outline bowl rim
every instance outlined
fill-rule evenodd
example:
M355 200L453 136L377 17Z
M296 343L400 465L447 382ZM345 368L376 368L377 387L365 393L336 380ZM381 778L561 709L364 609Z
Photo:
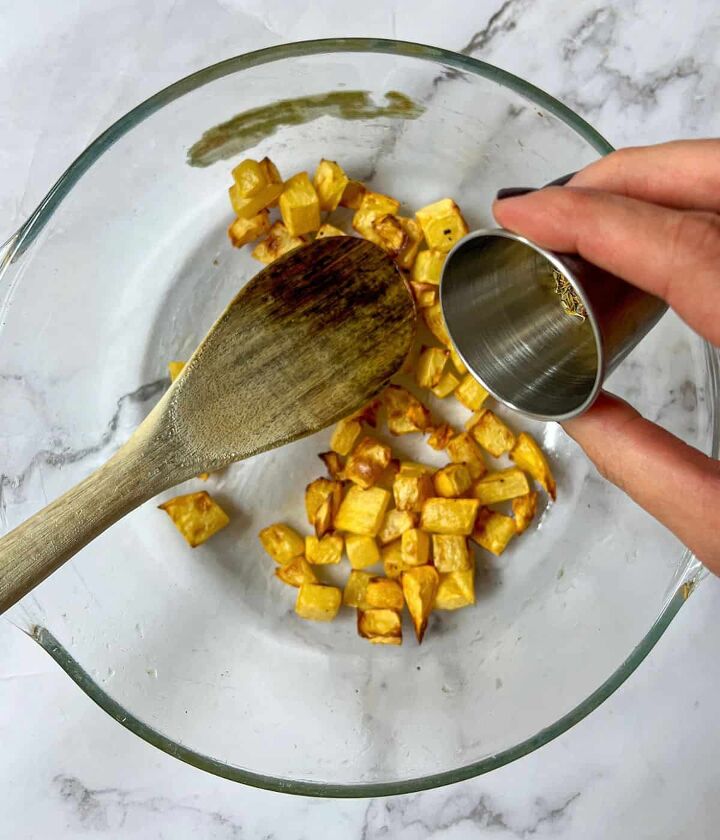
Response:
M219 761L186 747L139 720L104 691L47 629L38 625L27 631L69 676L106 713L148 743L193 766L224 778L271 791L326 798L359 798L385 796L416 792L459 782L492 771L535 750L567 731L607 699L633 672L653 648L705 573L700 563L687 549L662 610L642 639L608 678L583 701L534 735L513 746L455 769L399 781L343 784L286 779L260 774ZM472 73L511 89L563 121L603 156L614 149L588 122L543 90L492 64L441 48L405 41L377 38L332 38L301 41L278 45L235 56L199 70L166 87L134 107L98 136L69 166L18 230L0 248L0 281L5 268L24 253L80 178L120 137L167 104L215 80L249 68L290 58L347 52L389 54L429 61ZM705 344L710 378L709 403L716 408L720 394L720 351ZM715 422L711 450L712 457L718 457L720 429Z

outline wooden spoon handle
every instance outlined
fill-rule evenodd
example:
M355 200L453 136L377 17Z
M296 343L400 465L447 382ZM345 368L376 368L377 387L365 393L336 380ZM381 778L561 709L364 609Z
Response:
M97 536L131 510L175 482L175 476L155 468L160 447L154 451L134 435L109 461L77 485L9 533L0 540L0 614L6 610Z

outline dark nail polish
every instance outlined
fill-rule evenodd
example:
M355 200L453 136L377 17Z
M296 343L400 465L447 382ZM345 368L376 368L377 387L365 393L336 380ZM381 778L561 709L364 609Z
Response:
M512 187L510 188L503 188L498 191L496 195L496 200L499 200L524 195L537 190L534 188Z
M577 174L576 172L572 172L567 174L545 184L546 187L551 186L563 186L568 183L575 174Z

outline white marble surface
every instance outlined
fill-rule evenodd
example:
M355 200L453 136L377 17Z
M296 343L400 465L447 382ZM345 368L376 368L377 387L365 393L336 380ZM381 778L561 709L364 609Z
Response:
M395 799L331 802L286 797L245 788L201 773L151 748L106 717L21 633L0 620L0 838L302 838L511 838L715 838L720 820L720 732L716 722L720 669L717 646L720 583L707 579L638 672L594 714L545 748L488 776L446 789ZM287 0L124 0L46 0L34 3L0 2L0 242L30 213L54 179L100 130L143 98L182 75L226 56L288 40L341 35L374 35L420 41L467 52L525 76L577 109L615 144L720 133L717 66L720 55L720 21L713 0L688 0L679 12L648 0L602 4L592 0L480 0L469 12L428 0L414 2L366 0L358 13L318 0L304 8Z

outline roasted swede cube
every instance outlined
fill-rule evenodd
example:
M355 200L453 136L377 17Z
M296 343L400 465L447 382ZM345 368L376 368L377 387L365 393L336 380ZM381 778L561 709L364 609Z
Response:
M381 545L386 545L400 538L403 533L408 530L415 527L417 522L417 515L409 511L394 509L387 512L384 519L383 524L377 538Z
M445 449L451 439L455 436L456 432L449 424L444 423L427 430L430 432L427 442L430 447L437 451L441 451Z
M406 236L405 244L396 257L396 262L401 269L408 270L412 268L423 240L423 236L421 228L414 219L403 217L398 217Z
M388 609L368 609L366 610L358 610L357 619L358 634L362 637L367 639L374 644L402 645L402 625L400 616L395 611Z
M403 572L402 577L402 587L404 596L413 624L418 643L422 642L429 616L432 610L439 584L439 575L434 567L427 565L421 565Z
M439 572L446 573L463 570L470 568L472 561L467 542L467 537L458 535L433 534L432 538L433 564Z
M296 557L304 555L305 545L303 537L292 528L284 523L276 523L268 526L260 531L259 538L263 547L273 560L282 565L288 563Z
M343 591L343 605L358 608L366 608L366 591L372 575L364 571L352 570L349 576Z
M416 218L422 229L426 241L430 249L447 253L462 238L468 234L468 227L458 207L452 199L446 198L424 207L416 212Z
M365 192L361 199L360 204L352 220L352 226L361 236L383 247L383 242L374 227L375 221L387 215L395 215L399 209L400 203L388 196L379 193Z
M345 232L329 223L326 223L321 225L316 234L316 239L321 239L331 237L342 237L347 235Z
M368 583L365 593L365 602L369 608L386 608L401 611L403 607L403 597L402 588L396 580L380 577L372 577Z
M454 463L464 463L473 479L477 479L486 473L487 469L481 452L478 446L466 431L455 436L448 442L446 450L450 459Z
M466 374L454 391L454 395L464 406L472 411L479 411L485 401L489 395L487 390L474 379L471 374Z
M406 567L402 560L401 541L399 539L383 547L381 553L384 570L386 577L392 579L398 579Z
M363 535L348 534L345 539L345 548L352 569L361 570L379 563L381 558L379 547L374 537Z
M446 370L442 375L438 382L431 390L436 397L443 399L453 393L461 381L450 371Z
M362 430L362 426L360 420L354 417L350 418L346 418L338 422L332 434L330 444L331 450L343 456L349 455Z
M203 543L220 530L229 524L229 517L205 490L175 497L157 507L168 514L175 525L191 547L195 547Z
M529 526L536 513L537 501L537 492L531 491L527 494L513 499L512 508L515 523L515 527L517 534L523 533Z
M317 536L322 537L333 527L335 518L342 499L342 482L319 478L307 485L305 492L305 503L308 522L313 525Z
M279 198L279 208L284 223L291 235L298 236L317 230L321 225L319 199L306 171L302 172L291 177L285 184Z
M440 575L440 581L434 603L434 609L453 610L475 604L475 588L474 584L475 570L474 564L468 569Z
M483 506L497 503L528 494L530 489L525 473L517 467L513 467L493 473L489 473L474 483L472 490L472 496L478 499Z
M431 476L426 473L418 474L403 473L402 469L395 478L393 486L393 493L397 509L401 511L413 511L418 512L422 510L424 502L434 494Z
M376 486L365 490L353 484L347 492L335 517L335 527L342 531L361 535L376 536L380 530L390 499L390 493L384 489Z
M467 427L469 432L478 444L492 455L498 457L512 449L515 443L515 436L511 429L496 415L488 409L482 409L472 417Z
M359 181L350 179L344 190L340 201L340 205L347 208L355 210L359 209L363 198L367 191L364 185Z
M426 565L430 560L430 538L427 533L416 528L412 528L403 533L400 540L401 544L401 558L404 565L409 567Z
M344 470L345 478L365 489L369 488L376 484L383 474L390 462L392 453L390 447L369 436L363 438L356 446L348 458Z
M342 600L342 594L339 588L332 586L310 583L304 583L299 587L295 608L296 615L304 619L318 621L332 621L338 613Z
M234 221L228 228L228 235L232 245L235 247L241 247L258 238L266 234L270 231L269 210L262 210L255 216L249 219L239 218Z
M306 536L305 541L305 557L310 564L317 565L325 565L336 564L340 562L343 550L343 539L341 535L332 533L334 534L327 534L321 538L314 536Z
M318 457L322 460L326 467L330 478L336 480L344 480L344 467L340 457L335 451L329 451L327 452L320 453Z
M416 364L415 377L417 384L421 387L430 389L437 385L441 378L447 362L449 353L447 349L435 347L423 347L421 351Z
M304 557L300 556L294 558L284 565L278 566L275 571L275 576L288 585L299 588L303 583L317 583L318 580L310 565Z
M509 454L511 459L522 469L531 475L546 491L552 500L556 500L556 484L545 455L536 442L529 434L523 432L518 435L517 441Z
M437 471L433 477L433 483L436 496L451 498L456 498L464 495L472 487L472 479L466 465L462 463L457 464L451 464Z
M321 159L313 178L313 185L317 194L321 211L334 211L337 207L349 182L348 177L340 166L334 161Z
M512 538L516 533L515 522L513 518L487 508L480 508L472 533L472 539L485 549L498 556L503 552Z
M283 190L283 186L280 182L279 184L270 184L262 188L254 196L242 196L237 184L233 184L229 189L229 195L232 207L237 216L244 219L250 219L254 217L263 210L269 207L276 201Z
M186 363L183 361L170 361L167 366L171 381L173 383L182 371Z
M439 285L446 254L440 251L432 250L425 250L418 253L412 268L411 277L412 281L423 284Z
M259 242L251 253L252 257L265 264L270 264L280 257L305 244L305 239L291 234L283 223L279 221L272 225L267 237Z
M438 300L438 287L431 284L423 284L410 281L410 285L414 300L418 309L424 309L434 306Z
M423 505L421 519L421 528L432 533L443 534L468 535L472 533L479 505L477 499L462 499L440 498L429 498Z
M447 331L439 302L432 306L422 309L421 313L423 320L430 331L440 343L446 346L450 346L450 339Z
M430 412L417 398L404 388L396 385L389 385L383 393L383 400L386 410L388 428L392 435L397 435L424 431L430 423Z
M456 371L462 376L467 373L467 368L452 344L449 345L450 356L451 360Z

